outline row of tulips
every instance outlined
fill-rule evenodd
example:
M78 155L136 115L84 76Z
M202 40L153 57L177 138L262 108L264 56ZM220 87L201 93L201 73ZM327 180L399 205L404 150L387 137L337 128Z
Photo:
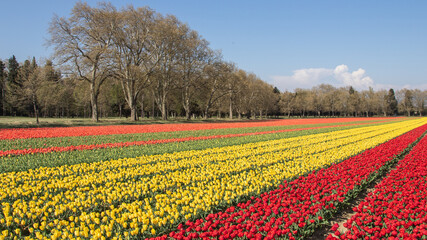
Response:
M334 235L329 235L327 239L427 239L427 136L425 136L404 159L400 161L395 169L390 172L382 182L375 186L375 190L368 195L354 210L357 213L351 217L344 225L347 229L346 233L341 233L337 230Z
M280 133L294 131L301 131L324 128L333 128L347 126L355 126L353 125L361 126L367 124L371 124L371 122L366 123L360 123L339 125L325 126L298 128L277 130L265 131L260 131L244 133L228 134L219 135L197 136L183 137L179 138L159 139L151 140L118 142L114 142L98 144L71 145L69 146L59 146L39 148L16 149L4 150L0 150L0 157L9 156L41 153L60 152L87 150L99 149L108 148L114 148L134 146L157 144L176 142L196 141L201 140L215 139L219 139L248 136L260 135L267 134Z
M202 150L208 148L215 148L259 142L281 139L325 133L336 131L354 129L362 126L357 125L341 126L329 128L319 128L308 130L293 131L277 132L268 134L252 135L228 138L216 138L204 140L176 142L172 142L159 144L152 144L141 146L136 145L132 146L86 150L59 152L53 152L42 154L30 154L0 157L0 173L24 171L41 167L56 167L64 165L72 165L84 163L89 163L105 161L113 159L128 158L132 158L136 156L149 155L155 155L167 153L171 153L181 151ZM384 123L376 123L363 126L378 126Z
M310 236L318 226L328 224L327 220L350 202L366 186L390 167L389 163L397 154L406 152L404 150L427 130L427 124L412 131L342 162L298 178L290 182L285 182L276 190L261 194L258 198L253 197L247 201L228 208L224 211L210 214L203 218L181 224L173 231L169 233L154 239L207 239L232 239L237 238L260 239L300 239ZM417 202L424 205L423 209L416 211L420 213L425 207L425 187L423 193L424 199ZM414 187L405 193L407 196L414 193ZM425 224L425 218L417 220L419 224L423 219ZM374 208L378 205L373 205L370 209ZM388 211L389 215L394 213ZM386 207L391 207L389 203ZM384 205L380 205L381 210ZM411 223L406 223L407 227Z
M305 125L283 125L273 126L251 127L231 128L199 130L167 132L138 133L103 135L76 136L44 138L10 139L6 139L0 140L0 149L4 151L55 147L64 147L82 145L91 145L126 142L132 142L167 139L177 138L196 137L219 135L239 134L276 131L285 130L291 130L304 128L327 127L338 127L356 125L361 125L383 124L389 122L394 122L408 120L404 118L398 118L394 119L362 121L339 123L307 124Z
M338 123L358 121L387 120L392 120L397 118L327 118L323 119L296 119L276 120L264 121L242 122L218 123L204 123L182 124L163 124L141 125L95 126L73 127L40 128L7 129L0 129L0 140L9 139L45 138L59 137L76 136L106 135L119 134L144 133L164 132L189 131L213 129L236 128L258 127L269 126L301 125L327 123Z
M92 238L117 236L150 237L165 231L175 224L199 216L239 201L246 196L258 195L268 189L274 188L285 179L290 179L341 160L382 143L424 124L425 120L419 119L381 126L361 128L307 136L234 146L143 157L52 168L41 168L24 172L0 174L2 211L0 215L0 221L7 234L19 237L27 234L31 237L44 236L54 237L65 236L69 238L79 237Z

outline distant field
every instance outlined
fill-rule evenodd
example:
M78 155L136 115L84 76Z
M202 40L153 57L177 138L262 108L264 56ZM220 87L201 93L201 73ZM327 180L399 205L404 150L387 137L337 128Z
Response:
M36 124L35 118L25 117L6 117L0 116L0 128L17 128L40 127L57 127L80 126L92 126L113 125L136 124L159 124L176 123L209 122L218 122L241 121L252 121L243 119L241 120L235 119L231 120L226 118L219 119L215 118L207 119L208 120L200 119L194 119L189 121L183 118L172 118L166 121L159 119L145 118L136 122L132 122L129 118L122 117L122 118L117 117L107 118L101 118L99 122L94 122L89 118L39 118L39 125Z
M59 127L82 126L95 126L118 125L165 124L178 123L207 123L230 122L251 122L256 121L275 120L273 119L253 119L241 118L243 119L215 118L215 117L207 119L200 118L188 120L180 117L176 118L171 118L165 121L158 118L147 118L141 119L135 122L131 121L129 118L121 117L101 118L98 122L94 122L89 118L39 118L39 124L36 124L35 118L29 117L20 117L0 116L0 128L28 128L51 127ZM364 121L369 121L377 118L378 117L360 118L346 118L338 117L332 119L354 119L354 121L361 119ZM287 117L278 119L326 119L326 117L316 118L301 118L297 117L285 118ZM399 118L403 119L406 117L401 117Z

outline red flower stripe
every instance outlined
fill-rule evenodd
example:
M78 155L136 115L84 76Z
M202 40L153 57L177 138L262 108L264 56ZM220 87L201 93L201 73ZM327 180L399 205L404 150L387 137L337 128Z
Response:
M150 140L140 141L126 142L108 143L87 145L83 145L60 147L37 148L19 149L6 150L4 151L0 150L0 157L7 156L22 155L40 153L61 152L81 150L89 150L107 148L114 148L144 145L158 144L162 143L179 142L192 141L213 139L238 137L268 134L285 132L296 131L310 130L314 129L327 128L341 127L355 125L371 124L369 123L358 123L356 124L351 124L328 126L312 127L306 128L290 129L269 131L248 133L236 134L217 135L207 136L192 137L176 138L168 139Z
M224 239L232 239L236 237L254 239L270 239L283 238L294 239L309 235L314 228L336 211L337 206L350 199L351 195L374 173L385 163L401 152L424 133L427 129L427 125L425 125L342 162L301 177L289 183L285 182L278 189L262 194L259 198L252 197L249 201L230 207L223 212L209 214L206 218L193 221L188 221L184 224L180 224L176 230L166 235L153 239L194 239L198 238L207 239L213 238Z
M262 127L267 126L303 125L312 124L339 123L359 121L379 121L383 120L388 121L399 119L397 118L342 118L328 119L297 119L271 120L251 122L214 123L199 123L177 124L163 124L141 125L129 125L107 126L94 126L72 127L40 128L7 129L0 129L0 140L5 139L47 138L57 137L78 136L105 135L121 134L142 133L181 131L218 129L231 128Z
M399 162L396 169L392 170L384 180L376 186L374 191L369 194L354 210L357 213L351 217L344 225L348 230L344 234L336 233L340 238L329 235L328 239L427 239L427 136L425 136L404 159Z

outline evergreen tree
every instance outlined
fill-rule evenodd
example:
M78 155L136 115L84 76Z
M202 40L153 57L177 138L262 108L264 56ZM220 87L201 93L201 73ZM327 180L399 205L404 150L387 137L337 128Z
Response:
M351 95L355 93L355 91L353 87L351 85L349 89L349 94Z
M389 91L387 96L386 97L386 101L387 107L386 105L387 110L387 114L392 115L393 115L397 114L398 110L398 103L396 99L394 90L391 88Z
M10 84L19 84L18 75L19 68L19 64L17 61L15 56L14 55L10 58L9 59L8 69L7 82Z
M45 72L44 81L48 82L49 83L54 83L58 82L61 78L61 73L58 71L54 69L53 63L51 60L47 60L44 67L45 68Z
M8 66L8 71L6 83L6 94L5 96L7 104L7 108L9 109L9 113L12 115L16 115L17 113L17 107L21 105L19 103L23 85L22 86L22 82L19 77L19 71L20 67L18 61L17 61L15 56L13 55L10 59L9 57Z
M23 90L24 98L21 104L23 106L25 106L25 110L29 112L33 112L34 116L36 119L36 123L39 124L39 109L38 104L39 106L37 95L37 91L40 87L39 70L34 56L32 61L26 60L23 66L20 71L20 75L23 81Z

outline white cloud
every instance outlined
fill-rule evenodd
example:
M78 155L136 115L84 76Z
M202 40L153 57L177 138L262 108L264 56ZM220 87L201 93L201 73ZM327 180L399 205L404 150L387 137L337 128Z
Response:
M307 69L300 69L293 71L293 76L273 76L274 84L283 90L284 89L307 88L309 88L320 83L322 80L334 74L332 69L320 68L309 68Z
M369 76L365 76L366 71L364 69L360 68L358 70L351 72L348 71L348 67L345 64L337 66L334 70L334 78L338 80L340 82L347 86L352 86L359 89L364 89L375 86L373 81Z
M358 89L366 89L370 87L374 87L374 83L371 77L366 76L366 71L360 67L357 71L350 72L347 65L342 64L337 66L333 69L323 68L314 68L300 69L293 71L293 76L272 76L273 84L282 90L293 90L296 88L310 88L319 84L324 83L331 84L337 87L346 86L352 86Z

